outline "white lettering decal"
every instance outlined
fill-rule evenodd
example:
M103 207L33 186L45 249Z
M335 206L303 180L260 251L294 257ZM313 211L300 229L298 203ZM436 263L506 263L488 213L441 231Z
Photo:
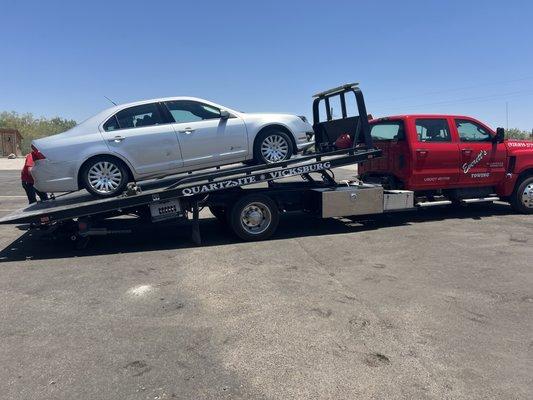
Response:
M469 163L464 163L462 167L463 172L466 174L483 159L484 156L488 154L487 151L483 150L481 150L474 160L473 160Z
M291 168L271 172L267 174L262 174L258 176L251 176L223 181L202 185L182 189L182 194L188 196L200 193L212 192L217 190L251 184L259 181L276 179L309 173L324 170L331 168L331 163L328 161L326 162Z
M533 147L533 142L517 142L509 141L508 143L507 141L507 146L510 147L530 148Z

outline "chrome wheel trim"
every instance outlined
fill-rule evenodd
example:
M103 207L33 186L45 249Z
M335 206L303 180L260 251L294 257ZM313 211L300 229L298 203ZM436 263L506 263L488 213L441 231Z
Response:
M262 233L266 231L271 224L272 220L272 215L269 208L263 203L259 202L253 202L244 207L241 212L240 219L241 225L246 232L253 235L257 235Z
M521 201L524 206L528 208L533 208L533 182L526 185L526 186L523 191Z
M289 144L287 141L287 139L280 135L277 134L273 134L266 137L261 144L261 148L260 150L263 157L268 163L271 163L281 161L285 159L288 153L289 149Z
M92 166L88 171L87 176L87 181L93 190L99 193L108 194L116 191L122 182L123 176L121 171L114 163L107 161L99 161Z

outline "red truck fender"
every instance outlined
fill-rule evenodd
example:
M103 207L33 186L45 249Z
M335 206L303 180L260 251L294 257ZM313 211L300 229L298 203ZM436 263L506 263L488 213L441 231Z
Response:
M502 184L497 187L498 195L506 197L512 195L516 185L523 181L527 176L533 176L533 142L523 141L507 141L506 144L508 151L508 172Z

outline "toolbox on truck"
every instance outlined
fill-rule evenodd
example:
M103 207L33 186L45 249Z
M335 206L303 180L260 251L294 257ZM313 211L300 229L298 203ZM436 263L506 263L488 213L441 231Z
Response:
M343 186L332 188L322 188L312 190L316 197L316 201L319 213L322 218L375 214L383 212L383 188L377 185L361 184L355 185Z

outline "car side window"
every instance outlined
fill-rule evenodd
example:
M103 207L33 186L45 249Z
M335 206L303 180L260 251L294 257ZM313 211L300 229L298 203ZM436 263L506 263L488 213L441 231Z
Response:
M109 119L108 119L106 123L103 126L104 130L107 131L113 131L119 129L120 129L116 115L114 115Z
M419 142L451 142L451 136L449 127L448 123L446 119L432 118L425 119L416 119L416 129Z
M381 122L371 125L371 135L373 140L378 141L388 141L405 140L405 135L403 122L399 121L388 121L386 122Z
M165 123L162 118L156 103L151 103L135 106L120 111L108 120L104 125L104 131L110 131L120 129L138 128L139 127L151 126Z
M217 108L209 105L194 101L186 100L177 100L173 101L168 101L164 103L176 123L183 123L214 119L220 119L220 110Z
M484 128L480 125L472 121L466 120L456 119L455 121L457 129L461 142L491 142L492 138L491 134Z

